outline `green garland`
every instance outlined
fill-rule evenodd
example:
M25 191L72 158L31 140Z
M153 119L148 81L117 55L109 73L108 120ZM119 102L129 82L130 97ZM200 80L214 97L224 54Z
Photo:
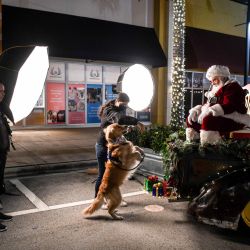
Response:
M131 141L136 145L140 147L149 148L153 150L154 152L159 154L162 156L163 160L164 171L165 175L168 175L169 171L170 157L171 151L169 147L169 143L173 141L180 140L185 140L185 130L183 129L176 131L176 129L170 126L169 126L152 125L151 127L147 127L145 131L141 134L138 129L135 129L129 133L125 134L126 139Z
M241 161L250 165L250 139L243 139L239 140L231 139L224 139L220 144L216 145L207 145L201 146L199 142L188 143L185 139L185 129L181 129L177 131L170 126L156 126L158 125L149 127L141 134L137 129L127 134L126 133L126 138L131 141L136 145L141 147L148 148L152 149L155 153L159 153L163 157L164 173L165 175L169 175L169 170L172 166L176 166L178 162L182 159L187 155L191 153L197 154L204 158L212 154L219 158L224 159L232 159Z

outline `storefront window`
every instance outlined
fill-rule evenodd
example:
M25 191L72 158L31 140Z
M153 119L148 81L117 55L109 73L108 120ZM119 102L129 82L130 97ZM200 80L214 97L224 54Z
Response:
M16 125L19 126L49 126L53 125L58 126L95 126L99 124L100 120L98 116L98 110L102 104L117 97L117 82L119 75L129 66L111 65L105 65L89 64L71 61L55 61L51 60L43 91L30 115ZM142 121L150 122L150 108L141 112L136 112L128 109L127 114L136 117Z

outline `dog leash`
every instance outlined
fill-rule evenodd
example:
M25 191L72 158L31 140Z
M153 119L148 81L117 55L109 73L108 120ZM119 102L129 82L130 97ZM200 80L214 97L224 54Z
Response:
M112 162L112 164L113 164L120 169L126 171L131 171L139 167L139 166L144 159L145 158L145 154L143 154L142 159L140 161L134 168L130 169L125 169L120 166L117 162L121 162L119 160L115 162L113 161L111 161L113 160L109 158L108 160ZM97 177L96 179L91 182L91 183L95 183L97 181Z

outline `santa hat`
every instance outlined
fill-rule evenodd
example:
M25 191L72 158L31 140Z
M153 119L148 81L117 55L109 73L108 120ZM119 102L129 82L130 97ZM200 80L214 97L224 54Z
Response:
M206 74L206 78L211 81L214 77L228 77L229 79L230 75L230 72L228 67L226 66L218 65L214 65L210 67L209 67Z

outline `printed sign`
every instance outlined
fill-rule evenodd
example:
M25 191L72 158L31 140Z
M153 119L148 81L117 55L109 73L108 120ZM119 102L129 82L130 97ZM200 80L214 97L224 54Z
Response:
M65 64L63 63L50 63L49 69L47 75L47 80L50 81L56 81L65 82Z
M85 123L85 85L83 84L69 84L68 87L68 118L69 124L81 124Z
M62 83L47 83L46 94L47 98L47 123L50 124L60 124L65 123L65 85Z
M105 85L105 102L116 98L117 96L116 85Z
M150 112L146 111L142 112L137 112L137 119L140 121L145 122L149 122L150 120Z
M104 66L103 69L104 69L103 72L103 82L106 83L116 84L120 74L120 67L116 66Z
M71 82L75 81L78 82L84 82L85 80L85 65L83 64L69 63L68 66L68 80Z
M88 84L87 87L87 122L90 123L99 123L100 121L99 117L98 116L98 112L99 108L102 104L102 85L100 84Z
M102 66L92 65L87 65L86 68L86 82L89 83L102 83Z

